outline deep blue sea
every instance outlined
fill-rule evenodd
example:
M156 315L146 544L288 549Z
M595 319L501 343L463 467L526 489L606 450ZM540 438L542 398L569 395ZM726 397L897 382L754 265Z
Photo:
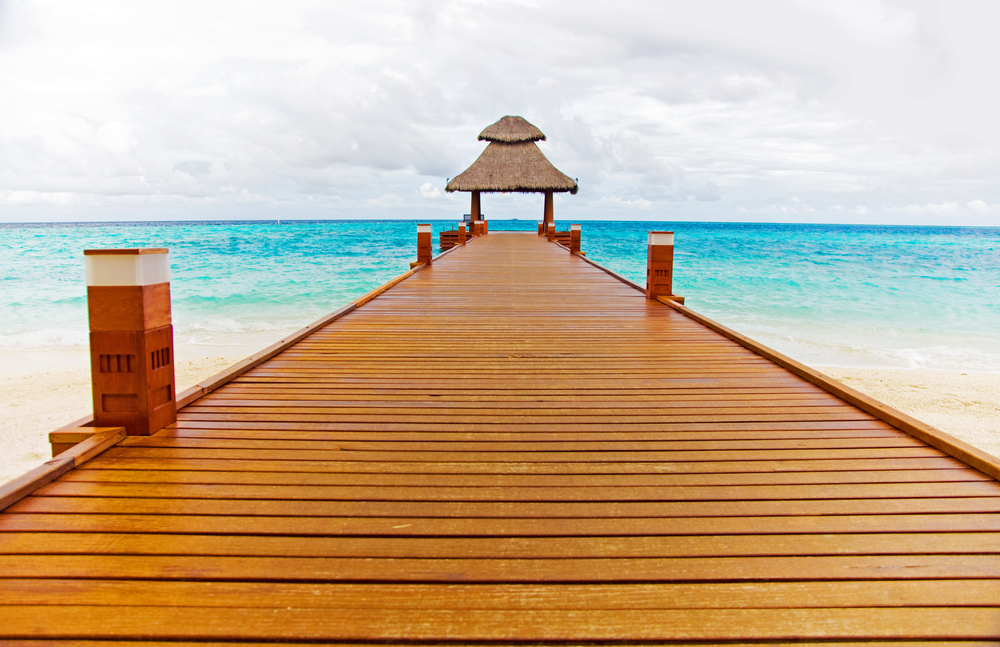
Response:
M688 306L808 364L861 367L933 368L1000 373L1000 228L974 228L725 223L583 221L582 249L593 259L640 283L644 282L646 233L651 230L675 231L675 292L686 296ZM263 347L406 270L415 256L415 221L340 221L0 224L0 368L29 352L37 356L87 348L87 317L82 250L103 247L168 247L171 251L173 314L177 344L189 352L208 355L244 352ZM536 221L491 221L491 231L536 228ZM450 220L433 223L436 243L438 230L454 226Z

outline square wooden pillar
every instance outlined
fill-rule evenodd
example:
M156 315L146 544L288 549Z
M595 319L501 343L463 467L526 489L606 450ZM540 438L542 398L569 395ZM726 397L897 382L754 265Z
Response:
M674 244L674 232L650 232L648 236L647 255L647 281L646 296L650 299L654 299L660 296L672 296L672 283Z
M570 229L570 252L578 254L580 253L581 243L581 224L571 224Z
M167 248L85 250L88 298L94 425L101 427L124 427L128 435L149 435L176 421L174 358L169 281L169 256Z
M424 264L428 265L432 264L432 228L431 224L417 224L417 264Z

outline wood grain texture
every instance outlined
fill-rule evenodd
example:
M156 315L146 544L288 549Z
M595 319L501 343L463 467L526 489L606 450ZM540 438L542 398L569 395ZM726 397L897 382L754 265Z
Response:
M154 436L127 439L17 500L0 517L0 643L13 645L236 644L265 641L335 644L454 644L763 643L983 644L1000 639L1000 487L994 479L899 429L868 406L858 408L668 305L655 301L539 235L492 232L468 241L296 338L233 370L184 402L176 423Z

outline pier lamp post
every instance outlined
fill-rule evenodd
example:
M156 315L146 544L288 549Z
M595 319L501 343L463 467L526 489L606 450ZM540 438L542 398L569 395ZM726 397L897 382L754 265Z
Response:
M458 224L458 244L465 244L467 240L467 231L465 222L464 221Z
M652 299L663 297L684 304L684 298L673 294L672 283L674 248L674 232L649 232L648 236L647 257L647 283L646 294L647 298Z
M581 224L571 224L570 229L570 253L580 254L581 236Z
M545 223L546 225L546 233L548 241L553 242L555 241L555 226L554 222L549 221Z
M432 265L432 228L431 224L417 224L417 262L411 263L411 267L421 264Z
M545 234L544 225L544 221L540 221L539 223L538 221L538 235L541 236Z
M176 420L173 338L169 282L169 253L165 248L84 250L87 280L94 424L98 427L124 427L128 435L151 435Z

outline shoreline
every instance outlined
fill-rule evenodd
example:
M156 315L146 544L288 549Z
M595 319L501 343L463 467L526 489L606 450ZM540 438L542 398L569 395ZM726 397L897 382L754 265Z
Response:
M816 370L988 453L1000 457L1000 373L967 372L931 369L884 369L817 366ZM91 409L89 358L79 356L61 365L38 368L0 371L0 409L6 413L0 420L0 485L17 477L51 458L48 433L89 413ZM180 355L176 361L176 391L181 391L217 373L243 359L248 353L209 355Z

